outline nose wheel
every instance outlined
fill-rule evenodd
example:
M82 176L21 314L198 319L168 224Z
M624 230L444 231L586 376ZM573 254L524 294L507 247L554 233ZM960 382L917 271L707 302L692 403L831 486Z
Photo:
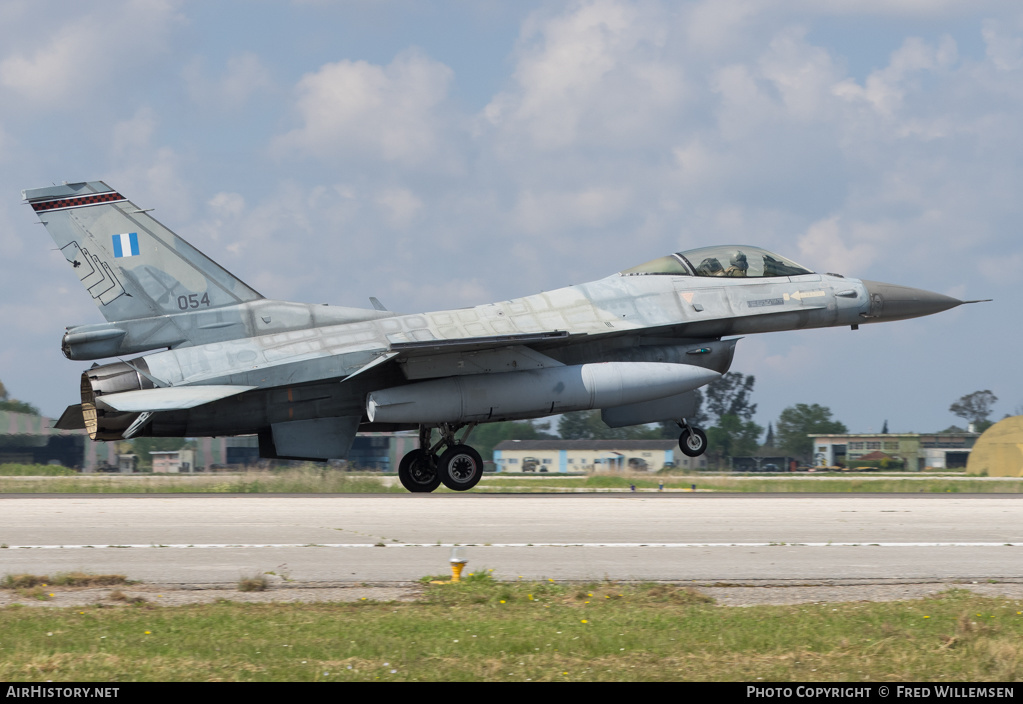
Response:
M707 437L703 430L694 426L684 425L683 430L678 440L680 450L686 455L690 457L697 457L705 453L708 445Z

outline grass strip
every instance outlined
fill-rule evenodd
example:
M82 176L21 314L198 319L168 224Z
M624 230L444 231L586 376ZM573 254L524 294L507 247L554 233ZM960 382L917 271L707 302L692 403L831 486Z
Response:
M74 476L78 474L74 469L61 466L30 464L0 463L0 476Z
M578 585L551 582L495 582L481 571L454 585L425 585L420 601L299 604L243 604L225 601L202 606L156 607L143 601L131 606L54 609L11 607L0 610L0 676L1 680L114 681L753 681L1018 681L1023 674L1023 600L980 597L958 589L933 598L906 602L809 604L794 606L720 607L695 590L667 584L621 585L609 582Z
M641 491L657 491L662 485L665 491L709 491L747 493L992 493L1016 494L1023 492L1023 479L934 476L912 475L906 478L870 475L815 475L755 477L693 474L683 475L652 475L644 473L632 475L595 474L588 476L566 477L556 475L539 475L526 478L487 474L473 491L480 493L548 493L566 491L629 491L632 486ZM130 493L153 494L193 493L270 494L321 494L406 493L394 476L350 472L313 465L277 470L252 471L234 474L157 475L149 474L113 475L45 474L44 470L64 469L37 466L42 474L37 476L0 474L0 493L78 493L87 494ZM442 486L437 492L450 491Z
M63 573L57 573L53 577L42 575L22 574L6 575L0 582L0 588L9 589L18 589L39 586L88 587L96 587L128 584L132 583L124 575L114 574L103 574L99 575L75 571Z
M158 475L81 475L25 479L0 477L0 493L52 493L113 494L120 493L165 494L182 493L239 494L289 493L355 494L360 493L405 493L401 486L390 486L378 476L370 476L316 467L300 467L275 471L254 471L236 474Z

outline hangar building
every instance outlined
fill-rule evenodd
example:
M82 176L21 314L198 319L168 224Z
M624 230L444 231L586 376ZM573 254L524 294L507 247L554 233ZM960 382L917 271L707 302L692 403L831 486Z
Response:
M1023 416L1014 416L998 422L986 430L977 441L970 456L967 466L967 473L976 475L1010 477L1023 477Z
M926 469L953 469L966 467L972 449L979 436L977 433L961 432L956 433L922 434L907 433L875 434L809 434L814 442L813 465L818 466L836 466L855 467L858 461L878 461L886 456L909 471L922 471Z

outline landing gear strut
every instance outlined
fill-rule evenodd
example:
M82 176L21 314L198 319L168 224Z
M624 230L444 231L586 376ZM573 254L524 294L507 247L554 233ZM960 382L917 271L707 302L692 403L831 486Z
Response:
M420 448L407 453L400 462L398 473L402 485L411 492L432 492L442 483L453 491L465 491L472 488L480 481L483 471L483 461L481 455L473 448L465 443L476 424L471 423L461 438L456 440L455 434L462 426L440 425L441 439L431 447L431 427L420 426ZM446 450L438 456L437 452L445 445Z
M708 443L706 435L703 430L694 426L691 426L683 419L677 422L682 429L678 442L680 449L684 454L690 457L697 457L705 453Z

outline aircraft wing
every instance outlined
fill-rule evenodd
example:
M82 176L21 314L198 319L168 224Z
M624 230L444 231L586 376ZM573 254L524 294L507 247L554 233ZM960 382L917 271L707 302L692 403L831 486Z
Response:
M488 373L557 367L564 364L543 354L531 345L567 340L570 336L567 331L546 332L456 339L391 343L387 358L394 358L408 380L478 373Z

